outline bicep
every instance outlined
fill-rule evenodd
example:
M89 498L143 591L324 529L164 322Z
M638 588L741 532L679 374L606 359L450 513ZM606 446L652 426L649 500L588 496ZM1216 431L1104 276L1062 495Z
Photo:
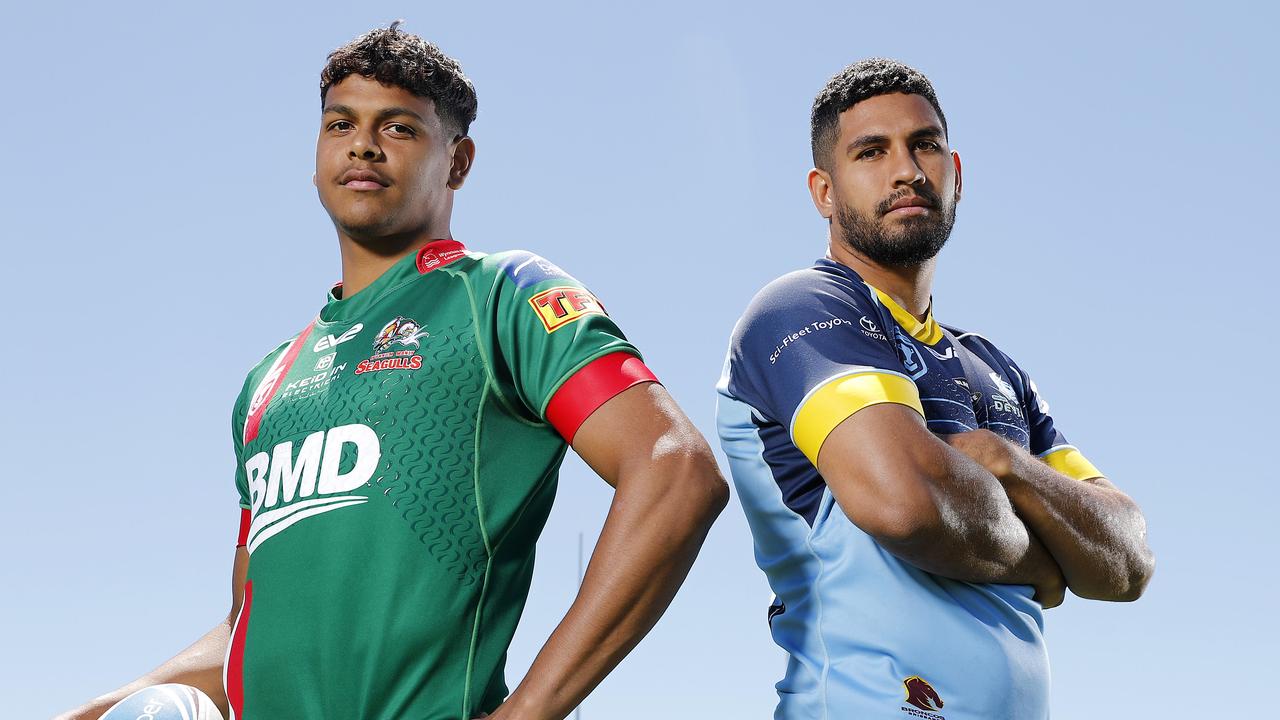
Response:
M629 469L647 465L668 454L696 454L711 457L710 448L664 387L655 382L645 382L630 387L615 395L597 408L583 421L573 438L572 446L582 459L606 481L615 486L619 478Z
M881 403L865 407L847 417L828 434L818 454L817 468L844 513L856 525L878 539L909 536L912 529L933 521L937 511L929 486L923 478L946 470L948 447L928 430L921 415L910 407L895 403Z

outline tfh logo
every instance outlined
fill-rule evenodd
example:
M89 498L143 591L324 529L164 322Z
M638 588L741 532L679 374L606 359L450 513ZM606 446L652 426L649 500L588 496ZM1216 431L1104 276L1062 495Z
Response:
M602 305L591 293L581 288L567 287L557 287L545 291L530 298L529 303L537 313L548 334L589 314L605 314Z

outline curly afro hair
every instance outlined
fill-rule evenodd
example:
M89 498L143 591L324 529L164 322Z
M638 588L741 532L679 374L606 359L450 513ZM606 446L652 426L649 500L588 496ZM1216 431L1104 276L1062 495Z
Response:
M353 74L376 80L384 84L397 86L433 101L436 112L444 125L459 137L466 135L477 114L477 97L474 87L456 60L446 55L434 44L399 29L401 21L395 21L388 27L371 30L330 53L321 74L320 91L322 106L329 88Z
M946 119L930 81L919 71L895 60L883 58L868 58L850 65L830 79L814 100L811 116L811 145L814 163L818 167L829 169L830 154L838 135L838 116L857 103L876 96L895 93L920 95L930 103L941 121L944 134L947 130Z

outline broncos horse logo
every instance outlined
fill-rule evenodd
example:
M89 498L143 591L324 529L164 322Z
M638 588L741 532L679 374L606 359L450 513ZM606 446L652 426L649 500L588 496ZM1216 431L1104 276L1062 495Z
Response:
M906 698L905 702L919 709L932 712L937 712L943 707L944 703L936 691L929 682L918 676L910 676L903 681L906 692Z

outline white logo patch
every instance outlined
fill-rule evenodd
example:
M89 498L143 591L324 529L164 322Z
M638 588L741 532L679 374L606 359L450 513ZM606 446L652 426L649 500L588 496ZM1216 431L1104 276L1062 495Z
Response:
M339 345L355 337L363 328L363 323L358 323L336 337L332 335L327 335L316 342L313 348L314 352L319 353L329 349L335 348Z
M997 389L1008 398L1016 398L1017 394L1014 388L1001 376L997 372L992 372L988 374Z
M367 502L368 498L350 493L368 482L377 468L380 458L380 444L377 434L364 424L350 424L312 433L304 438L295 459L293 441L277 444L270 453L262 450L244 463L251 499L252 520L246 548L251 555L261 543L307 517ZM355 464L348 472L339 472L344 445L354 445L356 452Z

